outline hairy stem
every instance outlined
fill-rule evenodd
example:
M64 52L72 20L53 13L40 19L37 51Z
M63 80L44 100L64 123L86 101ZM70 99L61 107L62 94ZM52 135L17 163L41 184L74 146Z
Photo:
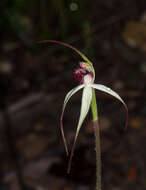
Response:
M100 132L99 130L98 115L96 100L95 91L93 88L93 91L91 107L93 119L93 126L95 137L95 143L96 159L96 190L101 190L101 155L100 140Z
M97 174L96 178L97 176L96 183L96 190L101 190L101 155L100 140L100 136L99 127L98 120L94 121L93 120L93 125L95 137L95 143L96 159L96 176Z
M92 87L92 97L91 108L93 120L94 121L98 120L98 114L97 107L96 98L95 91Z

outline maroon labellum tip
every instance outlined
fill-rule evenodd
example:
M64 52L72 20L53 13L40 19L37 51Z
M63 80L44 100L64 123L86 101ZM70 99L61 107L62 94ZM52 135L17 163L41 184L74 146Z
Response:
M87 74L87 71L81 68L77 68L73 74L74 75L74 79L81 84L83 83L84 76Z

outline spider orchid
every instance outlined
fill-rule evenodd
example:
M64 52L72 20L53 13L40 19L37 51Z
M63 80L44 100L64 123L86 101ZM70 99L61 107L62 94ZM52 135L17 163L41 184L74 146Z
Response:
M94 89L104 92L114 97L120 101L124 106L127 112L127 107L123 100L122 99L118 94L108 87L105 86L101 84L95 84L94 81L94 70L85 62L81 62L80 64L80 68L77 69L74 73L74 78L81 84L69 91L65 97L63 106L62 111L61 118L60 122L63 139L67 155L68 155L68 150L66 141L63 129L63 125L62 122L65 109L66 106L71 97L80 90L83 89L82 96L80 114L76 132L72 149L70 158L68 172L70 171L71 161L73 154L75 146L75 145L79 132L84 120L86 117L88 113L92 103L92 99L94 95ZM97 117L95 117L94 120L97 120Z
M82 96L80 113L79 120L77 126L76 133L74 139L73 145L71 150L70 159L69 157L68 174L70 170L72 158L74 151L77 138L82 125L89 111L90 107L91 107L93 118L93 123L94 129L96 125L95 134L96 141L97 171L97 188L95 189L100 190L101 188L101 174L100 149L100 139L99 132L97 106L96 101L95 90L98 90L108 94L114 97L120 101L123 104L126 111L126 122L125 127L127 127L128 115L128 109L126 105L120 96L115 92L111 89L101 84L98 84L94 83L95 77L95 73L94 68L91 61L83 54L75 48L72 46L63 42L56 41L52 40L45 40L47 41L43 41L43 43L50 42L56 43L67 47L73 50L81 56L84 61L80 62L80 67L74 71L74 77L80 84L76 87L69 91L65 97L64 101L61 115L60 122L61 131L65 148L67 155L69 154L66 139L64 134L63 125L63 117L66 106L71 97L80 90L83 89Z

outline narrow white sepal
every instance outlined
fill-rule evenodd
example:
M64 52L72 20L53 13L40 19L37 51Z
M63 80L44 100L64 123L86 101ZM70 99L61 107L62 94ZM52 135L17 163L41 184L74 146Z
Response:
M76 87L69 91L65 97L63 106L62 110L62 114L63 114L66 106L70 98L78 91L84 87L84 84L80 85Z
M127 105L125 103L119 95L114 91L108 87L105 86L100 84L92 84L91 86L95 89L102 91L114 97L120 101L125 105Z
M78 135L83 122L85 118L88 113L91 103L92 97L92 90L91 86L87 85L86 84L83 90L82 99L81 106L80 115L78 123L75 137L75 142L76 140Z
M68 151L67 142L64 134L63 123L62 119L63 120L64 111L67 104L72 95L76 93L78 91L84 87L83 83L82 85L80 85L76 87L70 91L69 91L65 97L64 103L63 106L61 115L60 120L60 126L63 140L65 148L67 154L68 156Z

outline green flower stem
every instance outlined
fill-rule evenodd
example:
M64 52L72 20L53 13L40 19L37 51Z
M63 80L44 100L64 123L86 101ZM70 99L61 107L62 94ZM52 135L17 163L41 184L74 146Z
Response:
M97 176L96 183L96 190L101 190L101 155L100 140L100 133L99 128L98 117L98 113L96 101L95 91L96 90L92 89L92 98L91 107L93 119L93 125L95 137L95 143L96 159L96 176L97 174L96 178Z
M91 108L92 112L93 120L94 121L98 120L98 114L97 107L96 98L95 91L92 87L92 97Z

